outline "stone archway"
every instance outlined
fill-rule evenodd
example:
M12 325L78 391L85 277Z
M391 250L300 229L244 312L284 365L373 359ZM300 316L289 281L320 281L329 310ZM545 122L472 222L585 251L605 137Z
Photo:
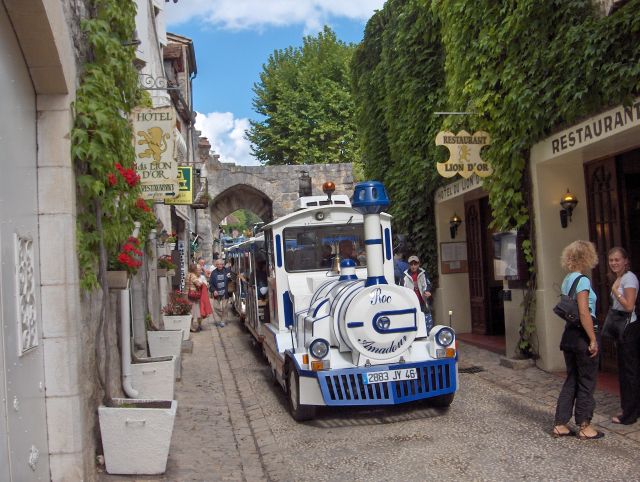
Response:
M237 184L226 189L215 197L211 204L211 222L214 227L228 215L240 209L245 209L254 213L258 216L265 222L270 222L273 218L273 201L263 192L250 185L244 184Z

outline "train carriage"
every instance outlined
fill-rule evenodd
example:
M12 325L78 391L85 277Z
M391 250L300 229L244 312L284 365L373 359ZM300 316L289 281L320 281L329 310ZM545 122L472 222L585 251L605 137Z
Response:
M235 303L245 324L260 343L276 379L287 393L292 416L299 421L314 417L316 406L391 405L426 399L439 406L449 406L457 388L457 358L454 329L441 325L433 326L430 317L425 317L412 290L394 285L391 216L381 211L390 204L383 186L380 182L366 182L355 185L353 202L345 195L332 196L332 183L325 183L327 196L301 197L297 211L264 225L262 235L230 248L229 252L238 262L233 264L241 283L237 283Z

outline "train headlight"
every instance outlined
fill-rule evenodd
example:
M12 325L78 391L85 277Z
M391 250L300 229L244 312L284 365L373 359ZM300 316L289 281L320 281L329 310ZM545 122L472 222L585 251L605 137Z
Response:
M446 327L439 330L435 337L437 344L443 347L447 347L452 344L455 338L454 331Z
M320 338L319 338L312 341L309 347L309 351L314 358L321 359L325 358L328 355L330 346L328 341Z
M325 213L322 211L320 211L315 214L315 219L319 221L320 221L324 220L325 216Z

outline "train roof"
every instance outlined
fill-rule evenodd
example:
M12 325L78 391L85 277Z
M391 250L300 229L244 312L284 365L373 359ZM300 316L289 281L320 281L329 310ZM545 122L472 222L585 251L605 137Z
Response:
M312 207L299 210L276 219L264 226L264 229L271 228L278 228L284 225L295 225L301 223L298 225L305 225L304 220L314 220L316 225L315 216L317 212L328 211L354 215L353 216L361 223L363 219L362 215L349 206L330 205L326 206ZM386 213L380 213L382 218L390 219L392 216Z

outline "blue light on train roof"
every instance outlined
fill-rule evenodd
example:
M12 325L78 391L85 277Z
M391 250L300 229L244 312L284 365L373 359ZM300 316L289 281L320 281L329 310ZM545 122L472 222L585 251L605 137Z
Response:
M354 209L362 214L378 214L382 212L384 208L388 207L390 203L389 199L383 184L378 181L367 181L365 182L357 183L354 188L352 204L353 209Z

